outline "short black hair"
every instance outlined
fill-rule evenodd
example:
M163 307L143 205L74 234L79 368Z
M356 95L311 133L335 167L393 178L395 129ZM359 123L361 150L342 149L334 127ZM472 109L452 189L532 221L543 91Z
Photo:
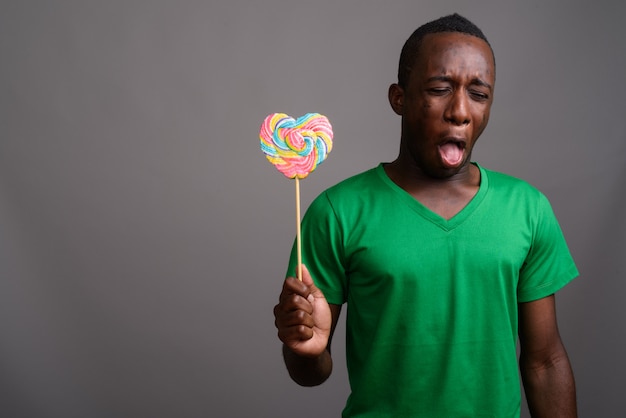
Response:
M482 39L488 44L493 54L493 50L486 37L480 29L473 23L466 18L456 13L454 13L429 22L417 28L404 44L400 57L398 72L398 83L401 87L405 87L408 80L415 60L424 37L429 34L445 32L454 32L466 34Z

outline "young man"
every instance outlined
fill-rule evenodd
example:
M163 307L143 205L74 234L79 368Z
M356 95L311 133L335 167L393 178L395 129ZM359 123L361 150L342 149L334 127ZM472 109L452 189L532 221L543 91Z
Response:
M570 364L557 329L554 294L578 274L547 198L529 184L471 163L471 151L488 122L495 86L495 60L490 46L479 28L455 13L422 26L407 40L401 55L397 84L390 85L389 98L392 109L403 118L399 158L351 178L322 193L311 205L303 221L303 282L287 277L274 312L286 364L291 377L301 385L318 385L327 379L332 370L330 343L343 303L347 303L347 361L351 390L343 415L347 417L518 417L520 413L520 390L516 349L517 336L520 343L519 365L531 413L539 417L576 417L575 386ZM294 274L296 261L292 254L289 273Z

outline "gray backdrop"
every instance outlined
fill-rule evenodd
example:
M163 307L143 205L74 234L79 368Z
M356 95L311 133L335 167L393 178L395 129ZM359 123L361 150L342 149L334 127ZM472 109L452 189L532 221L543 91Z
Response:
M476 22L490 39L497 57L497 89L490 125L479 142L473 158L485 166L527 179L550 197L582 275L558 295L560 327L576 371L581 417L614 417L623 412L626 339L623 327L626 226L624 215L626 175L624 5L616 1L507 2L423 1L84 1L0 1L0 417L338 417L348 392L343 351L343 324L336 332L336 372L325 385L310 390L295 386L284 371L272 316L295 231L294 186L265 160L258 146L258 127L267 114L280 111L296 116L313 110L328 115L335 129L335 148L323 166L301 184L304 208L318 193L339 180L397 156L400 120L387 105L387 87L394 81L401 44L420 23L457 10Z

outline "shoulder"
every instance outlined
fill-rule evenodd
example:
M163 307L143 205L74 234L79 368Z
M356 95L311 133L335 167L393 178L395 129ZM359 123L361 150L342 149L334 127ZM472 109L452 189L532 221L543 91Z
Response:
M378 166L350 177L332 186L324 191L314 199L307 212L318 213L336 212L335 214L355 211L366 202L371 201L374 195L378 194L381 188L382 181L380 177Z
M344 180L325 190L317 199L324 198L334 202L351 201L357 197L362 195L373 189L377 188L376 184L380 182L380 177L378 173L380 167L375 167L363 172L359 173Z
M481 167L487 178L488 184L487 200L499 210L504 213L520 215L535 225L555 217L551 204L547 196L539 189L525 180L500 172L485 169Z
M379 170L379 167L375 167L365 171L352 176L342 181L326 190L326 193L335 194L343 193L348 192L357 191L364 186L369 185L378 177L377 171Z
M544 194L536 187L525 180L500 172L495 171L480 167L484 175L486 175L490 191L500 195L504 195L510 197L515 197L513 196L542 200L546 198Z

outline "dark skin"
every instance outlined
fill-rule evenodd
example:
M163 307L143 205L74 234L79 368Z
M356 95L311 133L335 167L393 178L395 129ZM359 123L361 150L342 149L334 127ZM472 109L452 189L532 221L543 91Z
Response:
M292 277L287 278L284 282L279 302L274 308L275 324L278 330L278 337L283 343L283 355L290 375L294 381L303 386L315 386L324 382L332 373L331 341L341 310L341 305L328 304L321 290L315 286L306 266L303 266L302 281Z
M495 82L495 65L491 50L486 42L470 35L455 33L439 33L425 35L406 87L394 84L389 87L389 99L392 109L402 117L402 136L398 158L384 168L392 180L426 207L443 218L450 219L463 209L479 190L481 172L470 162L472 149L488 123ZM576 417L575 384L570 364L557 327L555 300L553 295L536 301L519 304L520 371L532 417ZM292 379L303 386L319 385L332 373L331 341L342 307L328 303L305 268L302 282L292 277L285 279L279 302L274 308L275 322L283 348L285 362Z
M480 176L478 168L470 163L472 149L488 123L495 82L495 72L492 54L486 42L472 36L453 33L426 35L419 54L425 59L417 59L407 85L392 84L389 89L389 99L392 109L402 117L402 135L399 157L385 168L390 178L424 205L446 219L450 219L466 205L477 192L480 184ZM459 156L453 161L445 158L445 148L455 150Z
M518 304L519 320L519 337L521 351L519 361L521 374L530 413L532 417L560 417L564 418L577 417L576 394L574 377L566 351L561 340L557 325L555 301L555 296L551 296L531 302Z

